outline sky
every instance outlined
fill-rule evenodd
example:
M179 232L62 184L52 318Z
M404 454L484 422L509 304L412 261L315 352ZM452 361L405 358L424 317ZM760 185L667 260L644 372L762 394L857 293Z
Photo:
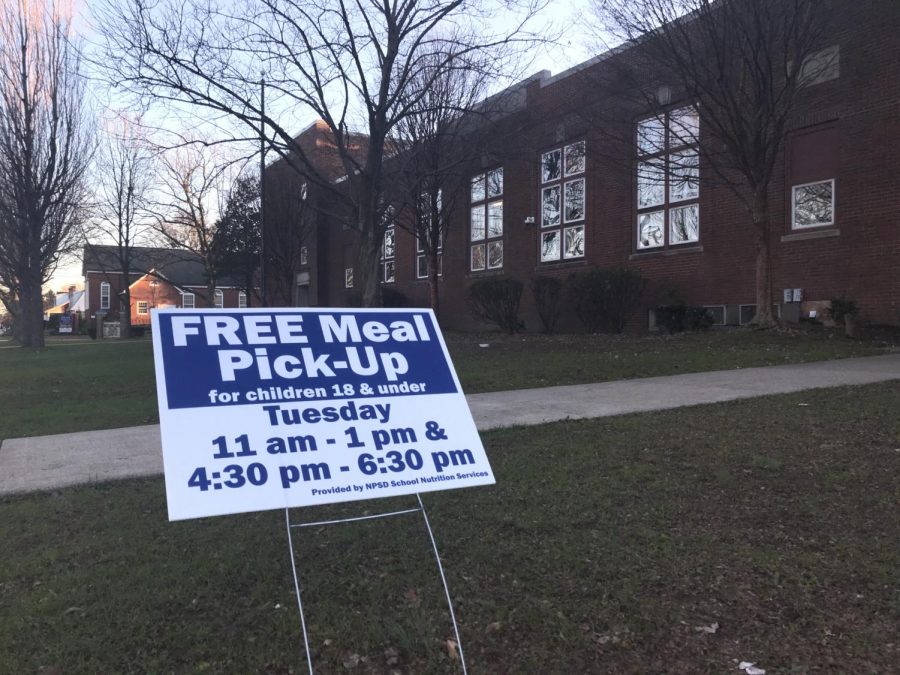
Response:
M537 51L530 69L532 73L547 69L554 75L594 56L599 49L597 36L584 27L590 24L590 0L549 0L542 17L565 29L560 31L562 38ZM81 260L69 260L62 263L46 286L55 291L63 290L72 284L82 284ZM76 7L78 18L76 25L84 38L90 43L98 38L91 28L92 21L90 12L92 0L82 0ZM99 89L99 85L95 84L94 96L101 115L108 101L115 98L115 93ZM183 116L166 114L164 126L177 133L186 131ZM289 128L295 128L298 132L314 121L314 115L305 119L298 119L296 124L284 124Z

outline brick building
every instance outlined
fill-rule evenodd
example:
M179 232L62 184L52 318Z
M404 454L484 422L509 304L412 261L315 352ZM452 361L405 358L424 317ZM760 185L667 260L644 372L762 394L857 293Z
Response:
M132 326L145 326L150 324L150 309L170 307L236 307L259 306L259 300L255 292L248 295L239 286L237 280L225 275L218 279L213 296L209 297L203 263L197 255L187 251L164 248L133 247L129 282ZM122 307L123 281L117 267L116 246L91 245L84 247L82 270L85 292L85 314L88 319L95 319L99 315L110 321L117 321Z
M629 49L607 53L560 74L539 73L514 89L516 105L508 110L507 133L496 135L471 168L466 201L452 212L441 259L441 322L449 328L478 329L467 308L467 288L474 280L498 276L520 279L525 285L521 311L527 330L540 329L529 281L538 276L568 277L573 272L594 267L638 269L649 281L634 327L646 326L650 310L674 294L691 304L707 306L719 324L747 323L755 312L755 234L744 207L727 187L710 180L704 158L672 130L704 125L687 100L661 97L655 109L621 106L598 98L590 83L607 78ZM799 289L803 302L792 310L819 314L832 296L856 299L865 320L900 324L900 73L900 3L895 0L839 0L835 21L814 57L827 65L803 87L790 121L769 196L776 219L771 247L773 304L782 307L785 289ZM354 303L353 274L357 235L319 205L310 203L310 218L292 276L294 288L278 298L284 304L340 306ZM383 252L383 285L418 306L428 305L421 252L414 236L399 224L388 231ZM267 171L267 184L276 173L283 182L278 195L307 190L278 162ZM300 142L321 145L327 158L327 128L317 123L300 135ZM628 160L608 150L615 126L631 140ZM651 173L675 158L681 163L655 183L646 180L642 168ZM575 328L570 313L562 318L562 328ZM332 156L332 170L338 180L340 171ZM276 231L280 225L275 218L267 225Z

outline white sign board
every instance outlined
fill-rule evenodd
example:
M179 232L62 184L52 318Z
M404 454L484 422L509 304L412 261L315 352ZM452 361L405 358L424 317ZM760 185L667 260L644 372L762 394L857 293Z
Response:
M170 520L375 498L495 483L493 474L433 313L429 310L283 309L169 309L152 311L153 343L168 507Z

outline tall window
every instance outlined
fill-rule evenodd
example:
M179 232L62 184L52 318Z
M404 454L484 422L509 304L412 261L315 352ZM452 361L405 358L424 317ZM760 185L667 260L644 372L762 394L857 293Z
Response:
M699 116L694 108L683 108L640 121L637 126L637 212L636 247L639 251L699 242L699 154L697 148L699 133Z
M470 271L478 271L503 268L503 167L474 176L471 183L470 236Z
M107 282L101 282L100 287L100 309L104 310L108 310L110 307L110 284Z
M586 164L585 141L579 141L541 153L541 223L540 262L554 262L584 257L585 213L585 178Z
M300 248L300 265L308 265L308 249L305 245Z
M345 246L343 250L344 270L344 284L346 289L349 289L353 288L354 279L353 258L353 251L352 246Z
M238 295L238 308L242 309L247 307L247 295L244 291L240 291Z
M191 309L195 308L195 297L194 293L188 292L184 292L182 298L182 307L187 309Z
M424 279L428 277L427 268L427 257L425 253L425 247L422 241L421 237L417 237L416 275L418 279ZM438 276L442 276L443 238L441 235L438 242L437 254L436 258L437 272Z
M381 254L381 261L382 283L393 283L395 280L395 227L392 225L385 230Z
M216 308L224 308L224 292L220 289L216 289L214 295L214 303Z
M137 315L147 315L149 310L148 301L138 301L136 305Z

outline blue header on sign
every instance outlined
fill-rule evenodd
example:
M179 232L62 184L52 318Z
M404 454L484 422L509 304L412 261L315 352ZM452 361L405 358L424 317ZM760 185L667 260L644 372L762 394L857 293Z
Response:
M457 393L457 388L430 313L410 311L360 312L341 310L333 312L289 311L192 312L183 310L156 313L162 349L168 407L175 408L252 404L261 402Z

